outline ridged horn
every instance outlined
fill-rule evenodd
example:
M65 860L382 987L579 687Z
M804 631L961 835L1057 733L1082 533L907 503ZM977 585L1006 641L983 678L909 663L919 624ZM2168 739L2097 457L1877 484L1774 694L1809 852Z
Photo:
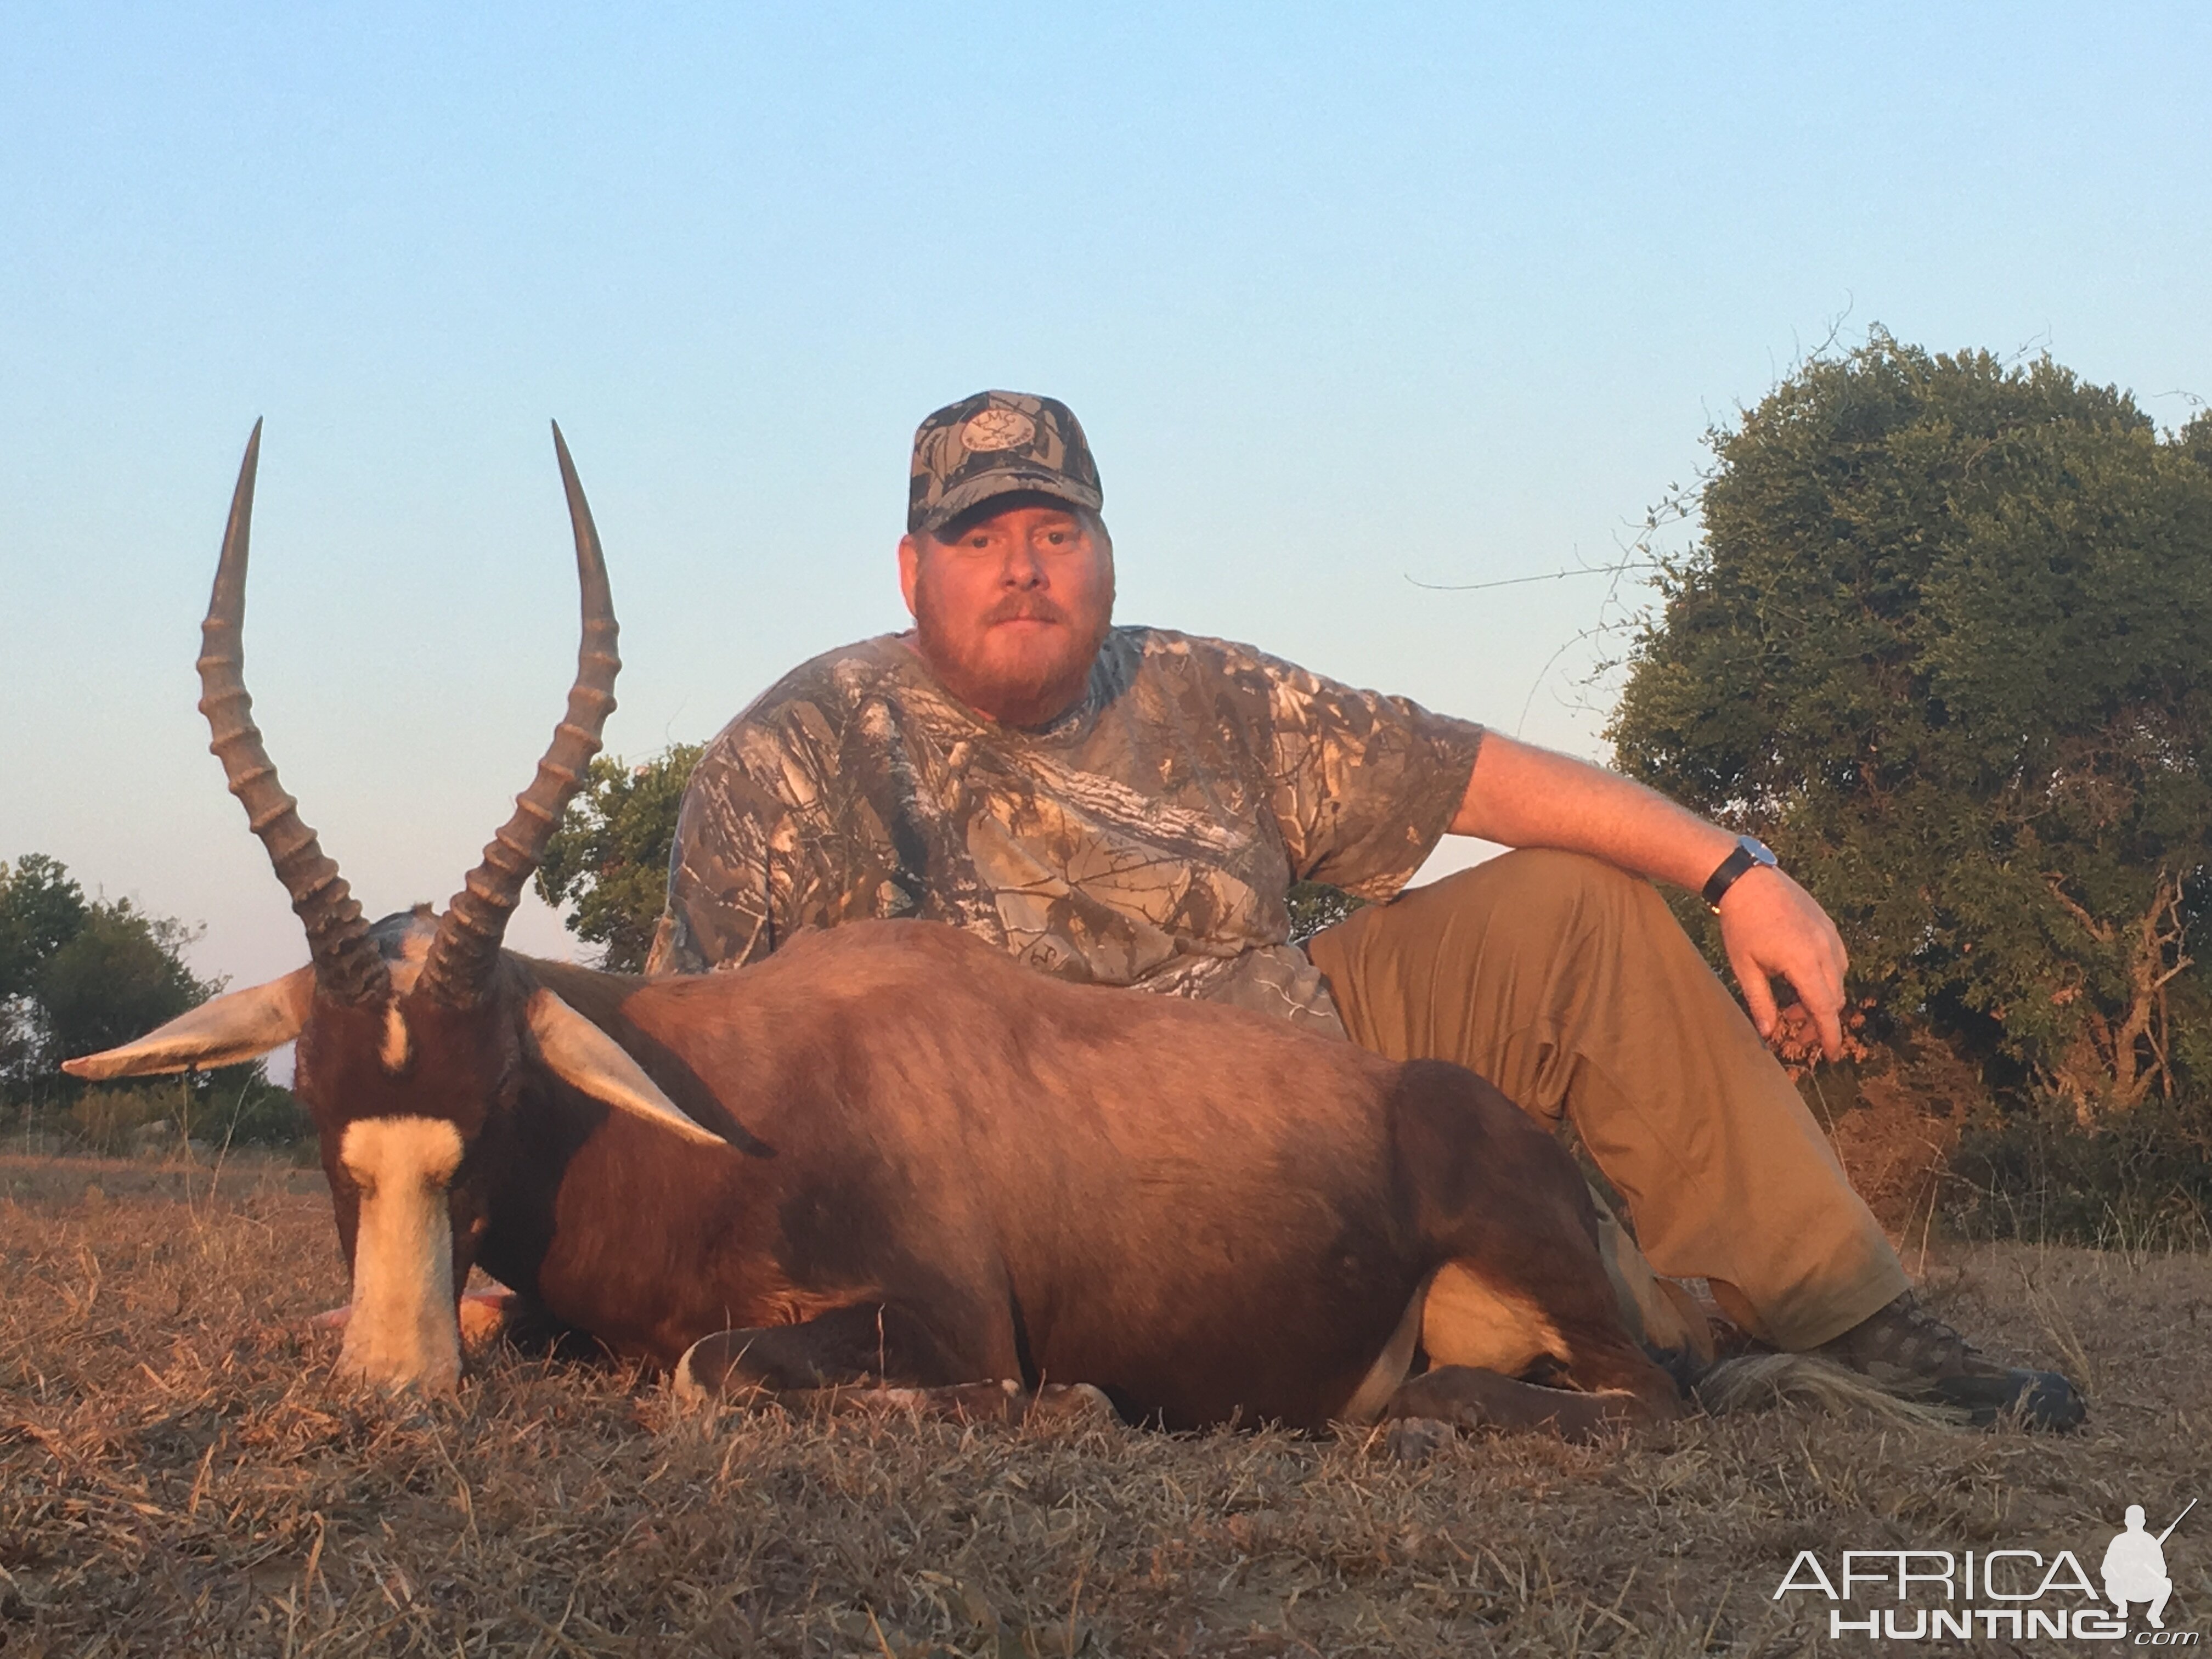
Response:
M241 463L203 633L203 651L197 663L204 692L198 706L211 727L210 750L222 762L229 789L246 809L252 831L260 838L306 931L319 985L340 1000L359 1003L381 1000L389 979L362 914L335 862L323 854L314 831L299 817L296 801L283 790L251 713L251 702L243 678L242 630L250 529L262 425L257 419Z
M483 860L452 899L426 958L417 986L449 1006L471 1007L482 1001L489 988L507 921L568 804L582 784L589 762L599 750L604 724L616 704L611 690L621 665L616 649L618 631L598 532L564 440L556 422L553 436L573 529L581 595L582 630L577 676L568 696L567 710L528 789L517 798L515 812L486 847Z

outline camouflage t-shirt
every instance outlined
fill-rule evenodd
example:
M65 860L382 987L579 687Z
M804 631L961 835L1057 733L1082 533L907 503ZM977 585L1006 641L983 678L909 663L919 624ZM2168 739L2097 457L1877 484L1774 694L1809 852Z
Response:
M668 899L648 970L694 971L757 961L799 930L866 919L912 917L951 922L993 940L1034 967L1073 980L1210 998L1342 1030L1321 977L1289 938L1287 887L1306 878L1377 900L1397 891L1435 846L1463 798L1483 729L1398 699L1346 687L1241 645L1131 626L1109 632L1079 703L1048 728L1029 732L995 725L970 712L937 682L906 635L882 636L818 657L785 677L720 733L697 763L680 811Z

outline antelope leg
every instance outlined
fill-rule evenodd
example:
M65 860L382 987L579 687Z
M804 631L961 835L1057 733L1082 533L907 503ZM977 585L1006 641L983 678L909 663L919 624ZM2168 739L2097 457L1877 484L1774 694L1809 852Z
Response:
M1617 1430L1663 1420L1663 1415L1638 1394L1621 1389L1591 1393L1547 1388L1468 1366L1446 1365L1413 1379L1398 1390L1382 1413L1384 1419L1427 1419L1467 1429L1510 1432L1543 1431L1575 1442L1595 1441Z

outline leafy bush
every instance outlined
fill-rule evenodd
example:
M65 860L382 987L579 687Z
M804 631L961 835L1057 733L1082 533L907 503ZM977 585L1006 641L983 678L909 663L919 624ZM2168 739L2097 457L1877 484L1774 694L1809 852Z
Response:
M2203 1249L2212 1245L2212 1103L2201 1099L2151 1100L2088 1131L2080 1127L2070 1102L2047 1093L2027 1108L2009 1114L1988 1113L1966 1128L1951 1162L1945 1220L1949 1230L1960 1237L2136 1249Z
M227 1139L230 1145L280 1148L298 1146L313 1139L314 1132L309 1115L289 1089L268 1082L256 1074L240 1088L227 1092L218 1088L202 1121L201 1138L220 1143Z
M88 1152L101 1157L124 1157L137 1150L142 1132L147 1126L173 1122L179 1092L175 1085L153 1085L88 1088L71 1106L65 1115L71 1129Z
M1663 610L1637 643L1612 734L1622 769L1711 816L1765 837L1838 921L1852 950L1854 991L1900 1022L1929 1018L2066 1097L2083 1122L2177 1088L2212 1058L2212 981L2191 968L2189 942L2212 908L2212 414L2166 437L2124 392L2086 384L2048 359L2011 368L1983 352L1936 356L1876 331L1862 349L1808 363L1712 442L1718 464L1699 495L1703 540L1662 577Z
M86 1088L58 1117L73 1142L96 1156L120 1157L147 1150L150 1142L171 1150L187 1139L204 1146L285 1149L310 1142L314 1131L307 1113L289 1090L268 1082L258 1065L232 1067L209 1076L161 1078Z

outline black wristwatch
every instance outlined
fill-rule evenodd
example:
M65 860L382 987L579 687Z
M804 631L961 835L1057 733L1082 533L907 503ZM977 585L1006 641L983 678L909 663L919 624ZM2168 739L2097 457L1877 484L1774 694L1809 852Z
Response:
M1723 896L1741 877L1755 866L1776 867L1779 864L1776 855L1763 843L1751 836L1740 836L1735 848L1718 866L1702 889L1702 897L1708 906L1717 910Z

